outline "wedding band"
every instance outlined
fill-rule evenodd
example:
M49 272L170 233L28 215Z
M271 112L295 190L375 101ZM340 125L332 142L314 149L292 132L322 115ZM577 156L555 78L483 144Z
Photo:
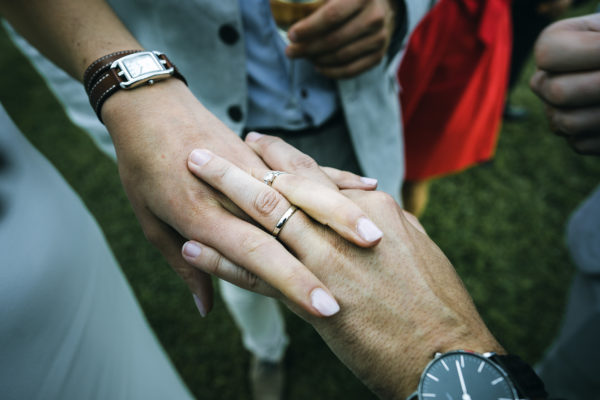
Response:
M272 185L276 177L280 175L287 174L286 172L278 171L269 171L269 172L265 174L263 178L263 182L269 186L273 186Z
M297 209L297 207L293 205L291 206L290 206L277 223L273 231L272 230L272 235L277 238L281 230L284 225L291 217Z

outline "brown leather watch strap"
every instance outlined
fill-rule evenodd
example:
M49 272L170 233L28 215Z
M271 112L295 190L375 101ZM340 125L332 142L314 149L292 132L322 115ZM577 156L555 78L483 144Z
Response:
M130 89L136 86L120 85L127 80L120 75L118 68L111 68L112 64L117 60L135 53L142 52L141 50L128 50L109 54L95 61L86 70L84 74L84 85L92 107L102 123L101 113L101 109L105 101L113 94L117 91L123 89ZM181 80L187 85L185 78L180 74L174 64L163 54L154 52L154 55L159 59L166 70L173 69L170 74L157 76L156 78L152 77L146 81L142 80L140 84L152 84L156 81L166 79L172 76Z
M143 51L141 50L125 50L112 53L104 56L96 60L91 64L88 67L84 72L83 81L86 92L89 95L92 86L101 75L109 69L113 62L123 57L124 56Z

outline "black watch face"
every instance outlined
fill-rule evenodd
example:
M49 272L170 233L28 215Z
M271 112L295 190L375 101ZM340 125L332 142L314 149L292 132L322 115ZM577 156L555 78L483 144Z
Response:
M486 358L480 355L461 351L457 351L444 354L432 361L424 371L419 387L419 400L426 400L434 399L441 400L513 400L518 398L512 384L502 370Z

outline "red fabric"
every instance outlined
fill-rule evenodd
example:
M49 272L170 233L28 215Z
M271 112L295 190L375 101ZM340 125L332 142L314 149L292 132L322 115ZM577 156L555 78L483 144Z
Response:
M493 156L500 126L507 85L512 38L510 14L510 0L441 0L421 22L411 37L398 73L398 77L402 89L400 97L403 113L406 156L406 180L421 180L462 170L476 163L488 160Z

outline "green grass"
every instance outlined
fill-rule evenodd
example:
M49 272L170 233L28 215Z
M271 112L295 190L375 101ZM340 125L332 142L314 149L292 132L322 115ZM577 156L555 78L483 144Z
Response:
M515 101L531 110L531 118L525 123L506 123L503 129L494 163L471 169L462 174L438 180L432 187L431 203L422 221L431 236L447 254L458 270L490 328L508 349L533 362L540 357L558 329L573 268L564 245L564 228L569 214L600 180L600 159L580 156L571 151L562 140L549 132L540 103L527 88L526 78L532 71L531 64L513 97ZM89 139L70 123L42 81L2 32L0 36L0 100L31 142L51 160L80 195L102 227L152 326L186 382L197 397L204 399L248 399L247 373L248 357L242 346L239 335L218 295L213 312L205 320L198 316L188 291L159 255L146 241L134 217L120 184L115 164L100 153ZM290 313L285 312L292 343L286 358L290 380L287 394L290 399L364 399L373 397L335 358L312 329Z

